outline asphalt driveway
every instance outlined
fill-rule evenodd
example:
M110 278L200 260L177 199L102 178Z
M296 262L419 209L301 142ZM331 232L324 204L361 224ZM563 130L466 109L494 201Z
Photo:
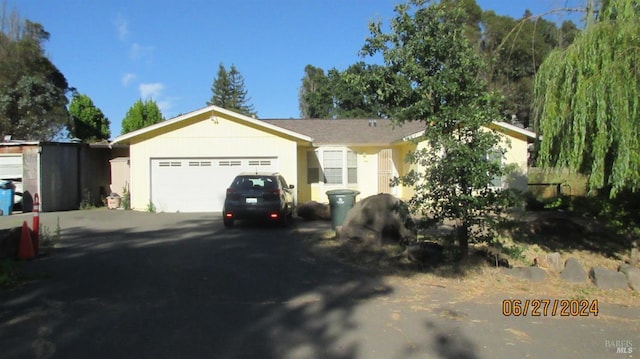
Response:
M41 214L41 223L54 232L59 220L62 236L59 247L51 254L22 264L23 270L36 278L19 289L0 292L0 357L5 358L390 358L493 358L502 357L573 358L632 357L618 354L609 340L626 340L640 348L636 308L602 307L600 316L583 318L503 317L500 305L490 301L480 303L459 301L449 289L426 285L424 292L418 293L400 283L352 268L328 259L315 257L300 239L312 233L329 229L329 224L296 221L288 228L242 222L232 229L224 229L220 214L155 214L126 211L91 210ZM0 217L0 228L20 225L30 215Z

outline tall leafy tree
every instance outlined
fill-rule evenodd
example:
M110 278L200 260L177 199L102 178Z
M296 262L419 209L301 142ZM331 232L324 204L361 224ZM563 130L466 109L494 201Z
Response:
M307 65L304 70L305 75L302 80L302 85L299 90L299 102L300 114L302 118L331 118L333 114L333 97L329 79L323 69L311 65Z
M71 125L69 131L70 136L78 138L86 142L105 140L109 139L111 135L110 128L110 121L105 116L101 110L95 106L92 100L87 95L75 93L69 105L69 113L71 117Z
M440 223L445 219L455 220L456 226L454 234L462 257L467 257L469 241L481 238L479 230L485 229L491 217L491 210L500 210L499 194L488 186L492 179L506 172L500 161L484 160L490 155L502 156L498 134L485 129L496 112L496 104L481 75L483 64L477 51L469 43L465 31L466 15L461 7L428 0L413 0L395 7L396 14L390 24L390 32L383 32L381 22L369 24L371 34L361 51L363 55L382 55L385 66L364 81L376 84L375 89L382 114L400 124L410 121L424 122L424 139L429 145L412 153L409 160L419 167L402 180L405 184L414 186L415 194L411 201L412 208Z
M500 16L492 11L486 11L482 13L481 24L482 31L480 46L481 53L489 65L485 75L492 89L501 93L505 99L501 109L501 117L509 121L512 116L516 116L526 127L530 125L533 79L539 67L551 51L558 46L565 46L570 43L577 29L572 22L565 22L560 29L553 23L542 18L534 16L527 9L521 19L516 19L506 16Z
M302 85L299 92L299 100L302 118L376 118L380 116L376 99L376 93L372 89L373 84L355 81L354 79L371 78L366 74L371 74L378 70L378 65L371 65L359 62L350 66L342 72L333 67L325 74L324 70L308 64L305 69L305 75L302 80Z
M357 81L357 79L362 79L375 78L376 74L380 71L380 66L367 64L363 62L359 62L351 65L345 70L340 72L334 69L330 70L329 75L330 81L333 85L333 89L335 108L334 112L337 118L377 118L381 117L380 110L375 89L375 83L364 81Z
M50 34L44 30L42 25L28 20L22 21L15 11L7 14L3 6L0 16L0 134L11 135L15 138L35 140L51 140L68 124L67 102L66 92L70 89L64 76L46 56L44 50L44 44L49 38Z
M596 20L590 15L585 30L577 36L573 44L566 48L553 51L541 66L535 79L534 96L535 121L537 130L542 136L538 163L544 166L565 167L588 175L589 186L593 189L609 189L612 197L625 188L636 192L640 187L640 69L640 12L637 2L625 0L604 0Z
M463 34L488 65L482 69L481 75L487 82L491 90L498 92L504 97L498 117L508 122L514 119L526 126L530 126L531 98L533 78L539 66L552 49L558 46L567 47L579 31L573 22L567 21L559 28L553 23L526 11L520 19L498 15L493 11L483 11L474 0L440 0L441 7L456 8L464 12ZM373 84L359 84L351 80L362 72L376 72L376 66L358 63L341 72L334 68L326 71L307 64L299 93L299 100L302 117L331 118L379 117L380 113L376 107L376 92Z
M257 114L248 96L248 92L245 87L244 78L234 65L232 64L228 72L222 63L220 64L217 75L214 79L213 84L211 89L213 94L207 105L214 105L243 114L249 116L256 116Z
M121 134L125 134L151 125L157 123L164 121L163 116L156 102L151 99L143 101L141 99L136 101L128 111L125 117L122 121Z

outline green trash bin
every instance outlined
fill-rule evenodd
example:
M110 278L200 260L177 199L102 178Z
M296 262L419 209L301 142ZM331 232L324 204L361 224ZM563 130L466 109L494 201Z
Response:
M332 229L336 230L337 227L342 225L346 217L348 211L354 206L356 196L361 192L353 190L342 189L338 190L331 190L326 192L329 199L329 204L330 208Z

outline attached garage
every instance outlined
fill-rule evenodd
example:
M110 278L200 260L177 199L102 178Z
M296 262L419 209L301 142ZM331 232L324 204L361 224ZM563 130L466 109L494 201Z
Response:
M279 172L278 157L234 158L213 158L173 158L151 159L151 199L157 211L166 212L194 212L221 211L223 206L226 189L231 183L234 177L241 172Z
M129 191L132 210L145 210L152 206L159 212L221 212L226 191L235 176L242 172L280 172L288 182L295 185L298 178L298 146L311 146L312 141L310 137L246 116L214 106L210 106L118 137L111 144L128 145L130 150L130 166Z

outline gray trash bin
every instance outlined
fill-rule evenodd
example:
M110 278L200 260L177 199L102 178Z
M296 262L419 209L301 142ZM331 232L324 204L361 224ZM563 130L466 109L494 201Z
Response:
M356 196L361 193L359 191L344 189L332 190L326 192L329 199L332 229L336 230L337 227L342 225L348 212L354 205Z

